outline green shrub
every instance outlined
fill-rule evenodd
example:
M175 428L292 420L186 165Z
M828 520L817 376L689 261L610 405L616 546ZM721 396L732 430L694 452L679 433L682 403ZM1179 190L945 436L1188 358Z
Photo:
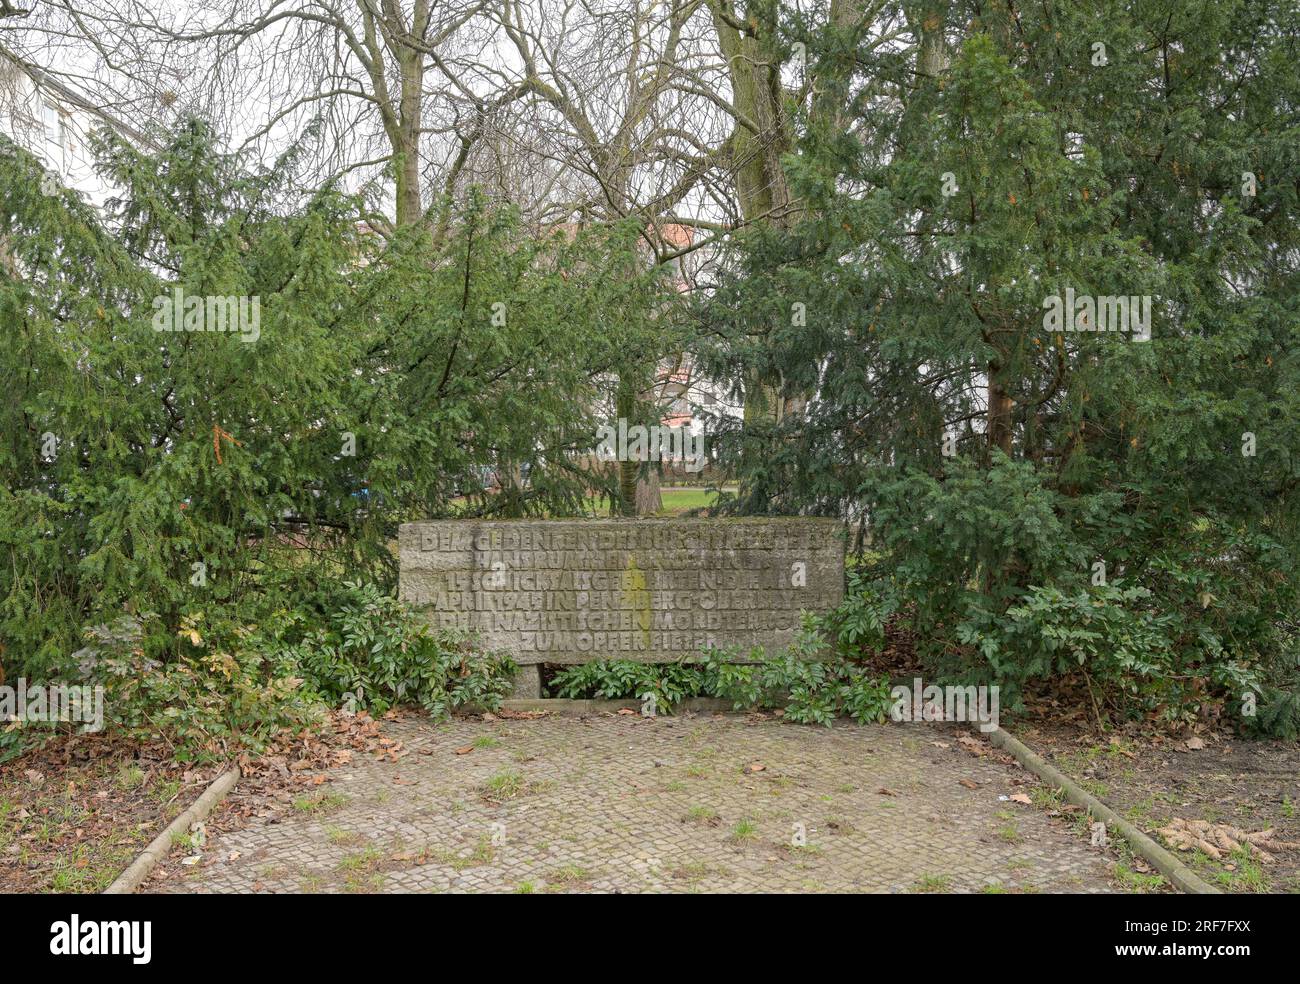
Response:
M845 658L852 659L886 646L886 625L898 612L900 600L891 582L884 580L871 582L868 571L851 567L848 571L845 595L841 604L825 618L826 631L835 639L837 653Z
M594 698L618 700L631 699L643 700L653 694L655 710L669 714L684 699L705 695L705 678L698 667L682 663L642 663L626 660L592 662L564 668L552 677L550 685L556 696L563 698Z
M746 663L737 662L737 651L706 650L702 663L711 695L731 701L737 709L752 707L771 708L783 707L788 721L829 725L838 716L847 716L860 723L886 721L891 703L889 681L872 677L863 668L842 659L828 658L827 621L806 615L795 641L780 655L766 656L761 649L752 650Z
M104 688L105 723L139 738L163 736L173 743L177 759L228 758L233 752L261 749L281 730L320 722L323 710L315 693L287 669L258 650L252 628L212 624L201 618L188 618L180 629L182 654L164 665L146 655L142 644L158 615L146 613L90 629L90 643L76 654L84 682Z
M1135 519L1119 492L1072 498L1046 486L1030 464L1001 458L987 471L964 461L950 462L944 481L916 471L881 480L874 490L873 520L880 528L874 559L851 572L847 598L826 622L838 632L838 649L847 654L883 644L883 624L893 613L906 613L920 662L938 683L999 685L1005 710L1020 711L1026 685L1073 678L1091 690L1097 707L1118 718L1153 715L1169 723L1185 723L1199 717L1224 718L1253 733L1286 734L1296 727L1295 635L1287 614L1300 600L1294 561L1268 524L1253 532L1179 507Z
M432 630L417 611L371 584L344 581L323 592L313 605L287 613L259 645L278 664L304 677L309 687L335 706L343 704L380 713L397 704L418 705L439 718L458 707L473 705L495 709L510 691L516 666L508 655L476 651L465 631Z
M624 660L600 661L567 668L552 677L552 686L561 697L594 697L610 699L639 699L654 693L656 710L670 711L685 697L709 696L731 701L735 709L782 708L788 721L830 725L837 716L848 716L860 723L885 720L892 702L888 681L871 677L863 668L844 661L826 659L828 647L822 624L807 616L795 642L781 655L767 656L760 647L744 655L737 651L705 650L694 663L644 664Z
M105 724L142 737L165 734L183 758L227 757L233 751L262 748L279 730L318 723L326 706L381 713L398 704L417 705L440 717L464 705L496 708L510 689L515 666L508 656L477 651L465 633L431 630L416 611L370 583L313 580L311 593L297 597L293 607L242 620L232 619L227 609L185 614L166 663L148 653L149 642L159 631L160 617L151 611L87 629L87 645L75 653L76 681L104 687Z

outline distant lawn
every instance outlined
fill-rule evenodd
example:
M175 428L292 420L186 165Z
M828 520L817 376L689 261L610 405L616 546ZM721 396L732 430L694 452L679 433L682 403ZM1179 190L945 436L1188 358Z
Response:
M706 508L714 505L718 496L714 490L702 489L670 489L662 492L663 508L658 515L676 515L690 510Z
M681 515L692 510L707 508L714 505L719 494L715 491L703 488L670 488L661 491L662 508L656 515L662 517ZM607 516L609 508L608 499L594 497L588 501L590 506L599 516ZM734 492L734 488L726 490Z
M704 488L670 488L661 492L662 508L656 515L662 517L681 515L692 510L707 508L714 505L718 496L717 492ZM600 496L591 496L586 501L587 509L598 518L609 517L609 500ZM466 507L466 500L461 497L452 501L453 510L458 512ZM726 491L735 492L735 487L728 487Z

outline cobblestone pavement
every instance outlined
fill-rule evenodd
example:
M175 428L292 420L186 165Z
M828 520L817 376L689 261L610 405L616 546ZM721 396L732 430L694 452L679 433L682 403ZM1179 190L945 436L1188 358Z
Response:
M821 728L732 715L643 718L608 715L433 723L413 717L385 725L385 734L401 740L408 754L395 763L359 758L339 770L314 801L298 801L287 816L212 838L199 865L168 881L163 890L210 892L490 892L567 891L621 892L1030 891L1098 892L1110 890L1106 855L1036 807L998 799L1034 788L1029 773L959 747L956 732L922 724Z

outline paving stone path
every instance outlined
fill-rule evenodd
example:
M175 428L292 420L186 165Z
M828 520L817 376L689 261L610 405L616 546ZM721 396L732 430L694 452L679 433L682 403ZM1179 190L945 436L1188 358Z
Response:
M817 728L730 714L648 718L606 715L433 723L412 717L384 726L385 734L402 741L408 754L395 763L358 757L311 801L299 801L286 817L211 838L201 864L166 882L165 891L228 892L798 892L1031 891L1100 892L1112 890L1105 854L1037 808L998 799L1033 787L1028 773L959 748L955 732L921 724Z

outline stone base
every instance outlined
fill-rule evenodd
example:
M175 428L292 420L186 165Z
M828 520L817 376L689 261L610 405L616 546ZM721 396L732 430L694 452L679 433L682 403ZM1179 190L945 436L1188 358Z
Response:
M509 699L536 699L541 697L540 668L536 665L521 665L513 678L513 689Z

